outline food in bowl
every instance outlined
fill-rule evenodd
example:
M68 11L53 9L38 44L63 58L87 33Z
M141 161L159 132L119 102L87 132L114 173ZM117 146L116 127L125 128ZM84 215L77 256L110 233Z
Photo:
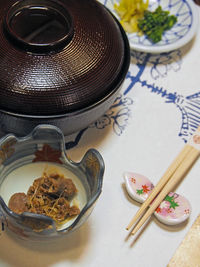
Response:
M65 220L69 220L80 213L80 210L78 206L78 203L74 204L74 198L78 192L76 187L72 180L72 179L64 177L65 176L56 172L48 174L49 173L44 172L41 177L35 179L33 183L29 188L26 194L24 193L16 193L12 195L9 201L8 206L12 211L18 214L25 212L30 212L34 213L41 214L51 217L57 224L64 223Z
M71 225L77 218L81 211L87 203L87 196L86 191L80 181L80 178L63 166L56 163L39 161L26 164L15 169L8 174L3 181L0 188L0 194L3 199L10 210L15 213L20 215L26 213L48 216L55 222L55 226L57 230L61 230ZM34 231L42 230L49 227L49 225L33 223L32 227ZM18 180L17 184L12 182Z

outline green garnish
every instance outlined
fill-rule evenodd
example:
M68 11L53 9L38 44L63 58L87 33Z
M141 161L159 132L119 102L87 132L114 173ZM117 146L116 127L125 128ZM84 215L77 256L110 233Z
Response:
M138 20L138 28L154 43L161 41L162 37L164 31L171 29L173 26L177 21L177 17L173 15L169 15L169 11L163 11L161 7L162 6L158 6L156 10L154 12L148 11L149 10L144 11L144 18Z

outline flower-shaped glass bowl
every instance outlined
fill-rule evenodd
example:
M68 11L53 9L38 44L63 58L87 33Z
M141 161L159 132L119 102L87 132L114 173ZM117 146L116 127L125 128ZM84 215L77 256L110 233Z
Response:
M19 138L12 134L7 135L0 140L0 219L3 225L23 239L34 240L45 240L52 238L60 237L68 233L73 231L82 225L86 220L92 211L102 189L103 176L104 172L104 162L98 151L94 149L89 149L83 157L81 161L77 163L69 159L65 153L65 148L64 137L61 131L57 127L49 125L39 125L27 136ZM57 171L73 181L78 191L76 195L76 203L78 203L80 214L67 221L59 226L55 222L54 220L47 216L34 213L26 212L19 214L12 211L8 208L8 203L11 196L15 193L26 192L36 178L41 177L45 169L45 172Z

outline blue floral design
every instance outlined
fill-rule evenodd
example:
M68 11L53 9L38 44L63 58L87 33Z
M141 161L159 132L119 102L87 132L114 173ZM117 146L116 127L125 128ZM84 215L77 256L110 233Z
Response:
M122 134L126 127L128 123L128 120L130 116L131 112L130 108L127 106L133 105L133 100L130 98L122 96L124 95L119 95L116 99L115 101L106 114L104 115L93 124L89 127L95 127L98 129L103 129L108 126L112 124L114 132L119 136Z

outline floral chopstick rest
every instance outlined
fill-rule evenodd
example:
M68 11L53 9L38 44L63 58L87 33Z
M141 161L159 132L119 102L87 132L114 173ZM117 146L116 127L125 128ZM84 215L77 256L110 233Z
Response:
M184 197L176 193L170 192L161 203L157 208L154 213L157 219L161 222L168 225L176 225L181 223L188 219L191 212L191 207L189 201ZM148 178L140 174L136 173L129 172L125 172L124 174L125 186L128 193L130 197L138 202L143 203L147 198L151 192L154 186Z

